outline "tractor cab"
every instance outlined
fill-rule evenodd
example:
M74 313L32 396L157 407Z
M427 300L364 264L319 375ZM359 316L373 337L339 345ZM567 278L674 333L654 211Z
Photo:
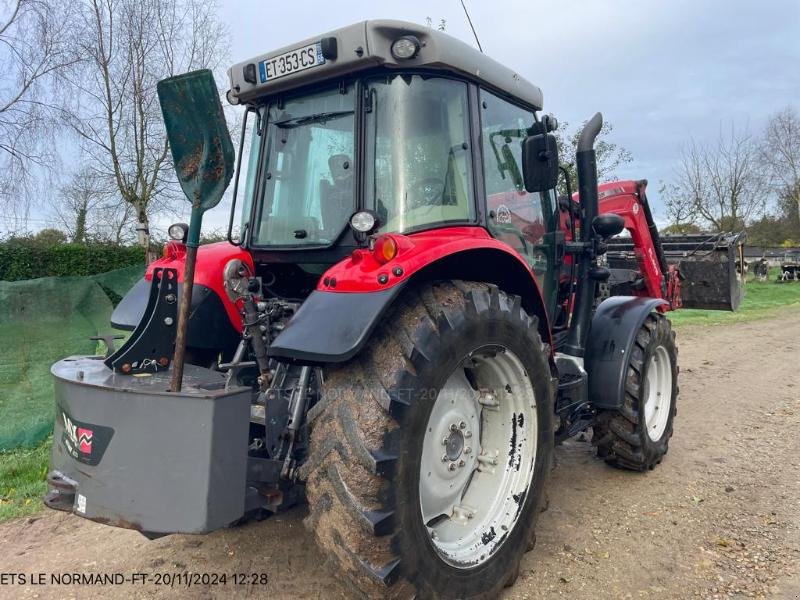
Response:
M515 249L549 292L554 290L554 253L549 233L555 228L555 198L553 189L526 192L523 178L522 141L540 128L541 91L515 73L458 40L424 27L393 21L367 21L232 66L229 102L246 105L246 119L242 135L246 166L236 171L241 174L236 201L243 208L238 241L253 254L257 271L275 283L271 288L279 295L305 298L325 270L381 234L411 235L442 228L478 227Z

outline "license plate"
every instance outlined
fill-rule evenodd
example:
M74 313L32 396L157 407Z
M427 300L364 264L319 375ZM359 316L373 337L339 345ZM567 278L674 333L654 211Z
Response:
M261 83L268 82L287 75L308 69L325 63L325 59L322 54L321 48L321 44L318 42L301 48L295 49L275 57L263 61L259 64Z

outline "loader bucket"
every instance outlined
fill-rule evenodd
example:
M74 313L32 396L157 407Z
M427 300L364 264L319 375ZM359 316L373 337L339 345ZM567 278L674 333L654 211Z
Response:
M667 235L661 235L656 251L662 272L673 266L677 269L681 293L672 308L690 308L735 311L739 308L745 292L745 279L743 249L746 238L746 233ZM630 237L615 237L608 241L607 262L612 271L611 295L640 295L641 286L638 280L641 276L639 263L644 260L643 255L633 244ZM621 278L612 276L614 272L623 273Z
M743 251L746 235L743 231L739 233L675 235L661 236L662 245L667 262L678 267L680 281L682 308L688 308L736 311L744 297L745 287L745 277Z

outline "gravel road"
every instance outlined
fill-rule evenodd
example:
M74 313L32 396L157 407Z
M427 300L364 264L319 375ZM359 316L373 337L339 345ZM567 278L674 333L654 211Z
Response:
M654 471L638 475L611 469L593 457L591 445L580 439L563 444L556 450L557 466L549 482L550 509L541 516L536 548L524 557L518 582L502 596L507 599L572 598L800 598L800 311L794 310L766 320L726 326L679 329L681 377L675 434L665 461ZM306 509L300 508L262 522L201 537L175 535L150 542L135 532L104 527L61 513L48 513L0 525L1 573L45 574L48 585L0 585L0 597L27 598L334 598L343 597L336 573L329 570L302 522ZM203 586L180 590L154 585L59 586L48 584L53 573L148 573L180 572L268 574L268 584Z

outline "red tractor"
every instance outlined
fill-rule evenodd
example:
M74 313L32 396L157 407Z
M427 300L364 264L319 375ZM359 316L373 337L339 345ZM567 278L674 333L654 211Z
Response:
M743 240L736 236L693 237L662 244L645 195L645 181L598 185L593 144L603 122L598 113L584 127L577 150L578 194L558 197L559 164L552 117L542 114L542 92L519 75L445 33L398 21L366 21L233 65L228 101L246 108L242 140L250 139L243 184L243 223L238 237L199 248L187 328L185 380L181 392L168 392L187 251L196 248L186 225L175 224L162 257L114 310L112 325L134 331L123 347L105 357L70 357L55 364L57 414L48 505L97 521L137 529L151 537L177 532L202 533L308 501L308 525L329 557L365 594L448 598L493 597L516 579L521 557L533 544L554 445L591 427L598 456L617 467L646 472L662 461L672 435L678 387L677 349L666 311L686 305L734 309L741 297L735 253ZM198 167L175 156L179 176Z

